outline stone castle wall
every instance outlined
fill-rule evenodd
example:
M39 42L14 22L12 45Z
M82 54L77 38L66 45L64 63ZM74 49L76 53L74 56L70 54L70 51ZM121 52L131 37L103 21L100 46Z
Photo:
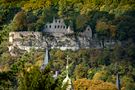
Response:
M93 35L90 26L87 26L85 31L80 33L76 37L72 29L71 31L70 25L68 28L67 28L62 19L58 19L56 20L54 19L52 23L49 23L45 25L45 27L44 32L27 32L29 31L21 32L10 32L9 35L9 43L10 41L9 52L11 52L13 56L14 55L13 53L15 48L22 50L30 51L31 48L39 49L43 49L47 47L48 44L53 50L53 48L57 48L63 50L71 49L72 50L76 50L82 48L101 48L103 47L100 41L95 37L93 37L97 35ZM110 43L105 43L107 44L105 45L109 45ZM113 43L111 43L111 44L115 44ZM55 27L56 25L56 29Z

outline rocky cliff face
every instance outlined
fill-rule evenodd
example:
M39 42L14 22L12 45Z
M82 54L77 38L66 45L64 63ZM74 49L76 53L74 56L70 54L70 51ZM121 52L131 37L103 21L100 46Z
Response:
M58 48L62 50L70 49L72 50L76 50L82 48L99 48L103 47L101 46L99 41L95 38L94 38L80 34L76 35L74 33L70 34L56 33L49 33L33 32L10 32L9 37L10 46L9 47L9 51L13 53L15 48L22 50L24 50L28 51L32 48L37 49L42 49L46 48L47 44L48 45L52 48Z

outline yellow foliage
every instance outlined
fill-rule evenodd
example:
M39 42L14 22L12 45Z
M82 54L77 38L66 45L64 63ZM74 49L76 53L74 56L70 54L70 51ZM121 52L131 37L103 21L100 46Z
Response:
M121 85L122 89L120 90L126 90L126 85L127 87L128 83L133 81L133 79L132 78L127 76L123 76L121 81Z
M96 30L99 31L103 31L108 29L108 26L106 22L98 21L96 25Z
M100 31L104 32L102 31L107 31L108 33L108 30L113 38L116 34L116 26L114 25L109 24L111 23L104 22L99 20L96 25L96 30L99 32Z
M126 90L125 87L122 87L121 90Z
M109 25L109 29L111 33L111 34L113 38L116 34L116 26L112 25Z
M93 77L93 80L100 80L101 77L107 73L104 71L99 71L101 72L97 72Z
M26 70L28 72L29 72L35 67L33 66L29 66L31 67L27 67Z
M87 14L91 11L95 10L95 11L99 9L98 5L99 4L94 2L99 1L101 0L85 0L83 5L82 6L81 10L80 11L81 14Z
M55 56L60 59L63 59L65 57L63 52L61 50L57 50L59 51L56 51Z
M74 83L74 90L117 90L115 85L111 83L100 81L102 80L93 80L83 79L79 79L75 81L74 81L73 85Z
M50 7L51 4L51 0L37 0L35 1L29 1L23 5L25 6L22 7L23 10L27 11L31 10L35 10L45 8Z
M36 66L41 66L44 58L44 55L41 51L39 54L38 52L35 56L35 62L36 60L35 65Z
M3 66L0 66L0 72L5 72L10 70L9 65L7 64Z

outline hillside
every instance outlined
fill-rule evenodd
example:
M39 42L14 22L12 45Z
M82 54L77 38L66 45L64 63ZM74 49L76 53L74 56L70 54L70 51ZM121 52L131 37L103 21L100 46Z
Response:
M116 81L117 79L116 74L120 75L121 90L135 90L135 0L0 0L0 90L17 90L15 89L24 90L62 90L61 86L64 79L66 75L66 58L67 54L70 57L69 62L69 76L72 80L75 90L78 90L79 87L81 90L85 90L90 89L89 85L96 90L116 90ZM48 22L53 23L54 18L59 19L63 19L66 25L71 27L76 36L83 32L88 25L92 28L92 33L97 35L97 41L104 43L105 40L115 41L115 44L113 48L104 47L100 48L94 48L92 47L88 49L80 49L75 51L69 50L62 51L58 49L50 49L49 52L51 58L49 62L43 73L39 69L44 59L45 51L41 49L36 50L32 49L28 52L19 50L20 49L15 48L15 52L17 53L17 56L12 56L8 50L9 45L10 47L9 38L9 32L43 32L45 26ZM58 77L56 80L51 77L56 71L60 71ZM42 45L42 40L40 40L40 44L37 40L39 46ZM66 40L64 44L70 46ZM60 38L61 42L65 37L65 36ZM54 36L53 41L57 40ZM52 42L49 38L48 42ZM50 35L45 37L50 38ZM105 85L107 87L101 87ZM66 38L70 36L67 35ZM86 40L84 46L87 42ZM121 42L121 44L118 43Z

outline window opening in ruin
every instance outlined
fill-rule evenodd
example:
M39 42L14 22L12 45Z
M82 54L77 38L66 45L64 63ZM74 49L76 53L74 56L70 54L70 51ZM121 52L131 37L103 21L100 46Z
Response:
M51 24L49 27L51 28Z
M55 24L55 28L56 30L56 26Z

